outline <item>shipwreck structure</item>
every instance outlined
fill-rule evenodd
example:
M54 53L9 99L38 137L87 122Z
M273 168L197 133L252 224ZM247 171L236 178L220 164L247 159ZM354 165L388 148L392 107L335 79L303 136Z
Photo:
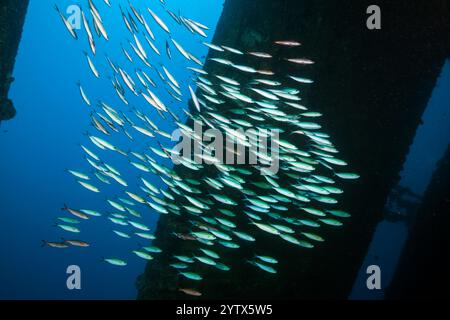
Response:
M433 299L438 298L443 299L448 295L447 290L449 283L446 273L449 267L448 259L440 259L448 250L447 245L449 241L448 230L450 223L449 219L450 205L450 147L438 164L417 216L411 227L409 239L402 255L393 280L386 292L386 299Z
M278 73L288 73L278 61L284 58L283 49L273 49L273 40L295 39L301 41L304 56L314 59L317 63L304 76L316 80L315 84L302 92L303 103L311 108L324 114L322 124L332 136L337 147L355 172L362 174L357 183L348 185L340 202L342 207L352 213L352 218L341 228L328 232L325 243L312 250L297 251L277 248L276 255L281 262L277 276L257 272L237 253L234 270L222 276L216 272L198 286L206 298L264 298L268 299L295 298L347 299L366 253L376 225L382 218L383 208L390 190L398 181L401 168L424 110L448 53L450 3L445 0L421 1L377 1L382 13L382 29L370 30L366 27L367 9L373 1L309 0L226 0L213 42L246 50L271 51L274 55L273 64L266 66ZM147 265L145 272L136 280L140 299L171 299L187 297L177 290L177 272L169 266L171 254L189 246L188 242L179 241L171 234L175 225L186 222L174 215L165 215L160 218L157 229L155 244L163 249L162 253ZM258 237L255 248L271 248L271 238ZM207 62L204 69L213 74L220 67Z
M23 0L19 1L15 0L1 0L0 3L0 120L7 120L12 118L16 115L16 111L12 101L8 97L8 93L13 77L12 75L16 56L21 38L22 30L29 2L29 0Z

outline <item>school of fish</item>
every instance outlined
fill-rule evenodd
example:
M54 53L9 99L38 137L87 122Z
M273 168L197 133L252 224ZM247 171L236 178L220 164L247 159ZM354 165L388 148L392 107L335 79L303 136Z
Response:
M97 105L82 84L77 82L81 99L88 106L93 128L85 133L86 141L80 145L89 170L67 169L68 173L88 192L99 193L108 185L116 184L122 188L123 194L106 195L106 204L112 212L64 207L66 215L57 218L56 226L69 234L80 234L83 220L103 218L114 227L112 231L120 238L135 238L140 245L129 249L137 258L151 260L162 250L151 243L155 237L146 221L150 215L171 214L185 218L186 223L172 232L175 238L193 243L189 252L173 252L171 267L186 281L192 281L191 287L177 289L193 297L202 295L194 285L203 279L202 268L207 267L232 272L233 267L226 258L243 244L258 241L258 235L264 233L274 237L274 245L288 245L299 251L310 249L324 241L327 228L341 227L350 214L339 208L339 197L344 192L340 185L346 180L358 179L359 175L345 169L347 164L317 121L322 115L301 104L300 92L315 81L301 75L302 71L314 64L313 60L298 55L302 44L294 40L273 40L273 48L285 50L287 57L281 62L292 66L292 74L279 75L264 66L273 58L271 53L232 48L223 44L204 42L209 28L201 23L168 9L166 1L152 1L153 6L141 13L129 0L127 8L106 1L87 0L82 12L82 30L75 30L59 8L54 7L73 40L85 41L88 48L82 54L93 77L109 81L121 104L115 106L99 99ZM171 134L161 129L161 123L169 123L185 135L200 142L202 150L208 150L208 145L197 136L192 127L194 121L200 121L209 129L215 129L246 147L259 137L239 134L238 129L279 130L279 171L275 174L262 174L271 160L266 153L255 151L259 161L256 165L224 164L205 152L201 157L207 164L184 158L174 167L170 160L173 153ZM129 38L121 49L128 66L118 64L119 57L98 55L98 46L108 41L113 27L105 25L101 10L114 10L129 32ZM182 29L193 37L192 43L208 47L210 64L222 73L209 74L203 67L203 62L188 51L186 43L181 43L174 38L173 28ZM247 262L262 272L277 274L278 258L255 251ZM112 152L129 161L129 171L136 172L135 181L128 181L110 162ZM44 245L56 248L66 248L71 246L90 247L86 241L65 239L60 242L44 241ZM172 70L181 66L191 75L192 83L177 80ZM127 266L125 257L105 257L102 261L117 266ZM185 64L166 65L159 62L164 53L171 61L176 54ZM114 144L113 135L124 135L128 142L121 146ZM106 59L109 70L97 69L98 59ZM191 109L182 105L183 101L189 101ZM136 140L147 142L143 149ZM156 179L165 186L158 189Z

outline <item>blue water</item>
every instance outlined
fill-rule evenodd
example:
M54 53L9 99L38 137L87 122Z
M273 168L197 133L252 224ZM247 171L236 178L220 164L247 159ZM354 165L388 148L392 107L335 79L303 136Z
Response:
M99 80L92 75L82 51L90 51L85 34L79 30L80 40L76 41L71 38L54 9L52 1L31 1L13 75L15 80L9 93L19 112L12 121L2 123L0 140L3 152L0 173L1 207L0 240L0 298L15 299L134 299L136 295L135 280L144 270L145 262L130 252L138 246L136 240L119 238L111 230L113 226L102 218L92 218L81 226L82 233L73 236L92 243L90 249L73 247L61 250L41 246L41 240L59 241L61 236L69 237L53 225L57 216L68 216L59 209L66 203L71 207L93 209L102 212L113 212L105 203L105 198L120 194L120 185L114 183L98 196L80 186L72 176L65 172L66 168L87 172L92 171L79 145L81 143L95 150L83 134L87 130L93 133L95 129L90 125L89 108L81 99L75 82L80 80L93 105L99 98L109 105L125 111L130 110L122 104L106 77L111 73L104 56L105 52L128 73L132 74L134 69L121 53L120 42L126 44L131 35L126 29L117 8L117 2L127 8L127 0L112 1L114 9L110 9L101 1L95 1L110 37L109 44L102 39L97 44L96 66L103 77ZM152 26L162 56L161 60L180 82L190 81L190 74L183 65L183 58L172 45L173 62L169 62L165 52L165 34L154 22L143 5L152 3L152 9L165 20L173 31L172 36L195 56L202 59L207 54L207 48L200 43L200 37L195 38L186 30L178 26L163 10L158 0L150 1L134 1L136 8L146 13L147 22ZM182 15L200 22L210 27L206 41L210 41L222 10L223 0L172 1L166 6L176 12L180 7ZM95 149L97 154L120 171L132 190L137 190L137 174L121 155L101 152ZM81 290L68 290L66 286L66 267L73 264L80 266L82 275ZM101 262L101 256L117 256L128 260L128 268L118 268ZM113 135L109 141L125 148L127 144L125 135ZM154 229L158 215L146 213L142 221ZM133 132L137 149L145 147L147 141L143 136ZM170 133L174 128L163 121L157 121L161 129ZM179 106L187 106L185 102L169 104L172 110L180 114ZM66 0L57 2L62 11L74 2ZM130 99L131 105L143 106L142 100ZM169 97L164 91L158 91L163 100ZM150 107L145 105L151 116L160 119L156 114L149 111Z

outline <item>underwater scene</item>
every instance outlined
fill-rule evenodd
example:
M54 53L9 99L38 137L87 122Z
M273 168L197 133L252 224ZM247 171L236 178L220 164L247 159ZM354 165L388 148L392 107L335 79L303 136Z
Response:
M268 300L369 300L436 299L447 269L443 261L450 211L450 7L449 1L219 0L1 0L0 5L0 300L184 300L189 301L261 299L265 303L250 309L254 313L272 313ZM187 304L176 314L196 314ZM209 310L198 309L198 314L208 315Z

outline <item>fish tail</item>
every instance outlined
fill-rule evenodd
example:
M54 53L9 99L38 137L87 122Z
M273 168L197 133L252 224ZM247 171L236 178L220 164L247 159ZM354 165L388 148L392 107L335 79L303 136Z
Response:
M68 208L68 206L64 203L62 208L60 209L63 210L67 210Z
M45 240L41 240L41 247L45 247L47 245L47 241Z

